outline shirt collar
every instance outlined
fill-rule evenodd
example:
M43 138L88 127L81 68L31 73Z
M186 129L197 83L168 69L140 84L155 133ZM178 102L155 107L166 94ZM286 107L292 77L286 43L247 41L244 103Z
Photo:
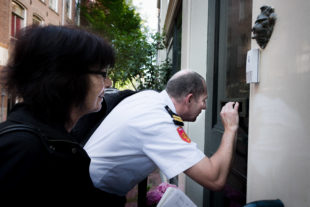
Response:
M163 98L165 102L172 111L177 114L176 111L175 107L172 101L172 100L168 94L166 90L161 91L160 93Z

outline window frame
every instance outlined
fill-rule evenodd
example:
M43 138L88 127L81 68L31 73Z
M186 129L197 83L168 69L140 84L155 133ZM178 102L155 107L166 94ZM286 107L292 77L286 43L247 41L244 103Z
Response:
M72 0L65 0L65 14L67 18L72 19Z
M26 26L26 24L27 10L25 6L24 6L20 3L16 1L12 1L11 4L12 8L11 13L10 33L10 35L12 38L16 38L16 35L20 29ZM20 22L18 26L17 25L17 17L20 21ZM17 9L20 9L21 11L22 12L17 12ZM18 8L16 9L14 9L15 4ZM13 28L14 26L14 30ZM17 28L18 27L20 28Z
M49 8L56 12L57 14L58 12L58 0L49 0Z
M38 15L34 13L32 16L32 24L34 24L34 20L38 21L40 23L37 25L43 25L44 23L44 19Z

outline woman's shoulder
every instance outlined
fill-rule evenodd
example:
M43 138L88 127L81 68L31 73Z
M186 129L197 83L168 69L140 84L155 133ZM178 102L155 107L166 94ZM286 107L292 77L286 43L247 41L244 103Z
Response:
M17 153L28 153L35 154L40 153L43 151L43 147L41 138L39 132L26 125L18 124L13 124L9 122L5 122L0 124L0 149L3 151L14 151Z

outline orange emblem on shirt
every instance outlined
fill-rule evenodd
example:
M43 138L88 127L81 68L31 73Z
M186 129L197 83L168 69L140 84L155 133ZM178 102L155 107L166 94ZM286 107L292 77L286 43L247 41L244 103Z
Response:
M178 134L180 135L181 139L188 143L192 142L191 141L191 140L187 135L182 127L178 127L177 130Z

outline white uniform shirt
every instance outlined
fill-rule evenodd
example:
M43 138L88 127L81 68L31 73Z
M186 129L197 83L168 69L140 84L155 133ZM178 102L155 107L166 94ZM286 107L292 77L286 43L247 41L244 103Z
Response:
M206 156L197 148L196 143L184 141L179 133L184 131L175 125L171 117L164 107L168 105L175 114L175 108L171 100L166 91L160 93L153 91L144 91L133 95L125 99L116 106L104 120L90 138L84 148L91 158L90 169L90 175L95 187L107 192L123 196L158 167L169 179L179 174L200 161Z

